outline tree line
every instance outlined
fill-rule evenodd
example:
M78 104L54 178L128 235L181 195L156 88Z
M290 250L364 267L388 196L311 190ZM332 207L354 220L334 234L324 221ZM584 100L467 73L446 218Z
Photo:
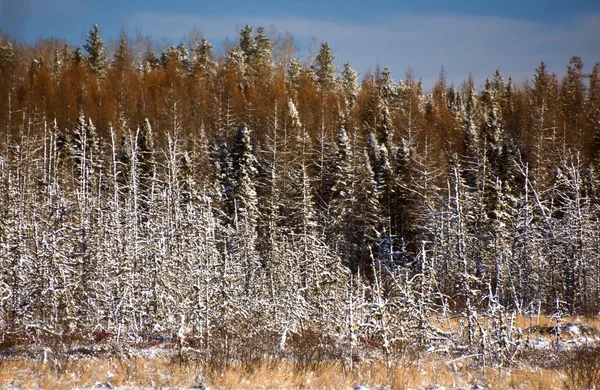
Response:
M504 355L513 345L511 315L597 314L600 309L600 237L599 233L600 63L586 74L580 57L572 57L561 79L540 64L531 80L518 85L497 70L479 91L470 75L460 86L446 84L444 72L428 94L411 72L395 82L388 67L360 78L347 61L338 72L332 48L325 42L309 64L296 59L292 36L268 36L264 28L243 27L236 42L218 56L205 38L165 48L159 53L144 39L131 40L124 32L109 50L95 25L81 50L51 38L31 45L0 38L0 328L11 331L64 332L101 328L116 332L195 333L207 341L216 336L274 334L283 349L288 336L309 330L353 348L362 341L373 340L386 354L410 341L425 346L444 334L433 318L461 318L460 343L485 350L481 354Z

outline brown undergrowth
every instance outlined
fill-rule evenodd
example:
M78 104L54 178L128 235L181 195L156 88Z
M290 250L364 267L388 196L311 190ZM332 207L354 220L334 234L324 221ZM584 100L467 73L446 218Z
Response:
M52 389L101 386L108 387L130 386L170 388L191 388L204 386L217 389L257 389L261 388L282 389L351 389L360 384L372 388L401 389L411 388L415 389L440 387L451 388L471 388L477 385L497 389L563 389L564 377L558 371L538 368L491 369L483 370L473 368L465 361L455 366L437 358L398 362L390 365L380 362L362 363L351 369L340 364L328 363L311 370L297 370L293 364L285 362L262 362L253 366L232 365L225 369L216 371L199 362L182 363L174 359L165 357L149 358L135 357L123 360L117 358L103 359L74 359L67 361L61 370L56 370L49 362L18 360L4 360L0 366L0 386L5 387L37 388Z
M462 356L458 352L429 354L406 345L394 346L386 357L381 352L381 340L360 340L352 357L345 347L311 329L301 334L290 334L283 351L280 347L279 335L272 333L245 333L243 337L217 332L213 333L209 342L199 336L188 335L182 340L175 336L138 335L119 338L109 332L75 333L64 336L48 334L3 334L0 338L0 387L59 389L64 388L121 387L190 388L205 386L214 389L351 389L358 385L374 388L396 389L455 388L532 389L553 389L600 388L600 348L595 344L562 350L557 343L546 349L524 349L512 363L500 368L483 367L476 356ZM528 317L516 317L513 324L523 330L523 338L552 340L554 336L544 331L557 325L551 318L543 317L533 323ZM564 324L584 324L598 333L598 320L586 318L565 318ZM454 332L459 325L459 318L435 325L447 332Z
M515 315L513 322L513 325L523 330L537 326L542 327L552 327L556 325L556 320L551 317L543 315L538 316ZM431 323L442 330L447 331L456 331L459 327L463 317L457 316L442 319L434 318L431 319ZM573 316L571 317L562 317L561 322L565 324L570 323L583 323L600 330L600 317L591 317Z

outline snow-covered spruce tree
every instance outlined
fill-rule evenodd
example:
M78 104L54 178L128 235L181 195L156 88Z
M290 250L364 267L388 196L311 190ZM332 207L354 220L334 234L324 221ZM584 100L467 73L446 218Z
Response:
M75 309L82 301L61 287L71 282L69 268L74 262L69 256L76 252L72 249L73 240L63 239L78 234L76 224L61 224L62 216L69 212L59 207L64 205L58 191L58 150L56 142L56 128L49 125L34 112L29 116L25 114L23 124L19 126L12 138L7 139L6 148L0 156L3 174L2 201L0 205L0 250L2 254L2 271L0 275L0 284L3 296L0 306L2 326L19 332L28 329L31 335L45 337L54 332L61 334L69 320L75 322L78 313ZM60 182L66 188L73 189L72 177ZM43 128L43 136L35 133L37 127ZM71 167L72 160L67 155L66 166ZM70 204L77 204L72 198Z
M402 233L407 243L407 248L402 265L394 270L392 291L405 301L403 305L408 307L408 316L399 327L405 330L410 341L422 348L430 346L433 341L445 337L443 333L431 325L431 320L437 313L441 319L446 315L443 308L447 305L448 297L444 296L441 290L442 282L448 273L441 267L449 256L444 243L444 217L440 199L441 189L437 187L441 180L442 172L434 159L433 146L429 139L425 138L421 144L409 145L403 136L397 155L396 165L401 169L397 171L398 186L396 192L400 202L405 209L406 215L402 216Z
M21 297L21 302L13 308L20 312L20 316L13 318L13 324L3 323L17 330L29 328L36 336L47 336L46 330L53 329L55 324L49 310L52 306L54 289L52 287L57 271L50 260L51 255L46 245L48 238L47 231L52 230L53 223L52 212L52 197L50 193L51 171L47 169L51 162L51 135L44 117L40 118L35 110L28 117L27 121L21 125L14 141L9 143L3 161L7 174L3 179L7 181L1 195L5 198L0 225L0 231L5 230L0 236L1 245L5 245L2 256L6 256L2 266L6 267L5 274L0 277L5 299L9 296L11 284L20 288L14 289L14 293ZM34 132L38 128L44 128L43 136ZM11 205L9 209L5 209L6 205ZM2 313L0 318L5 318Z
M383 105L390 107L396 108L399 104L399 99L400 97L398 88L398 84L394 83L391 73L390 69L386 66L381 72L381 74L376 73L377 80L377 84L378 94L382 101Z
M214 145L210 147L218 190L214 197L216 207L212 209L215 217L215 238L218 255L218 261L216 265L216 306L214 331L224 338L227 353L229 353L229 338L235 331L236 322L240 316L247 315L246 308L238 301L243 294L243 271L241 262L237 261L234 255L234 246L237 239L234 224L235 210L233 198L234 179L231 155L226 145ZM207 339L207 348L213 344ZM218 349L223 347L217 344Z
M27 284L30 276L28 272L31 266L30 260L27 255L26 229L28 224L26 203L28 194L26 186L27 182L26 171L29 156L24 151L22 145L7 142L0 158L2 169L0 175L2 181L0 185L0 278L1 300L0 325L4 331L11 328L18 329L22 328L26 325L27 309L33 297L28 296ZM24 133L24 129L20 128L21 133Z
M255 42L255 48L252 59L252 62L254 62L258 68L263 67L269 68L272 64L272 43L270 39L267 35L263 26L259 26L256 31L256 34L254 38Z
M404 218L406 215L406 197L401 196L404 194L398 192L398 178L395 174L401 172L405 173L409 171L409 147L403 138L400 145L403 149L399 151L393 140L395 131L390 112L384 98L380 111L378 115L375 129L376 139L378 146L378 163L372 166L373 171L378 175L377 181L379 186L380 200L380 204L389 224L388 230L390 234L404 240L405 227L406 223ZM375 146L368 140L367 148L371 149ZM396 161L396 156L400 159Z
M528 312L536 316L539 324L540 314L545 312L549 313L554 310L557 296L562 288L559 282L561 270L560 261L564 256L561 252L561 246L558 239L557 224L561 224L556 219L556 198L561 198L557 195L562 192L558 187L554 188L549 192L544 193L545 183L535 182L535 175L531 175L532 178L528 179L529 168L521 162L517 166L520 174L524 177L524 181L528 186L530 198L533 204L533 211L530 218L530 222L533 229L533 239L529 241L534 253L527 259L527 263L531 268L535 282L532 286L535 290L531 301L528 305Z
M586 88L584 83L583 62L581 58L577 56L573 56L570 60L567 68L567 72L561 83L560 99L562 108L562 120L564 136L564 142L569 146L581 150L584 143L591 140L585 132L584 123L585 119L584 108Z
M115 241L115 255L119 262L118 267L115 271L118 279L117 284L120 288L114 292L114 299L117 309L113 311L118 332L127 330L139 331L138 320L139 322L138 309L141 304L139 300L141 287L139 282L141 270L141 255L140 251L142 230L138 214L140 171L139 173L136 136L137 132L133 132L126 127L117 147L115 139L116 156L113 161L113 176L116 176L116 186L113 190L113 196L117 199L115 203L121 207L114 207L117 212L113 237Z
M468 93L463 122L461 127L462 133L462 142L463 152L461 158L462 171L461 173L467 185L473 190L477 188L479 181L480 171L479 173L481 154L479 123L477 115L477 95L474 87L472 85Z
M406 79L400 82L397 89L399 107L395 112L399 113L398 130L400 135L405 141L400 140L410 145L414 145L417 138L423 131L424 127L424 101L425 97L422 88L422 83L415 81L411 72L407 72Z
M173 306L169 315L175 323L175 328L183 346L189 333L202 337L204 351L207 357L211 355L211 335L219 325L220 306L218 298L221 285L220 275L223 258L219 248L223 241L224 227L222 223L218 192L219 188L216 175L212 168L211 152L208 138L202 125L192 140L183 137L180 129L173 132L174 137L169 149L171 170L172 188L179 188L179 196L173 198L172 205L179 205L177 228L173 235L174 243L171 265L178 271L167 270L173 277L170 295L174 297L178 307ZM178 288L183 282L186 287Z
M293 256L298 263L301 287L298 291L309 306L309 321L303 325L307 326L314 325L324 334L337 335L341 330L342 304L341 300L344 292L344 288L348 274L348 270L342 263L338 255L327 247L323 235L318 230L307 170L305 166L300 166L300 173L297 203L299 201L296 217L299 223L298 232L293 239L293 247L298 249Z
M245 96L249 87L249 81L248 77L251 63L255 57L256 49L256 43L253 35L252 34L253 28L247 25L240 31L237 45L227 53L224 66L224 70L231 75L235 74L236 78L238 92ZM230 92L235 93L235 91Z
M152 48L148 48L144 53L142 61L142 66L143 74L149 74L153 71L157 69L161 66L161 61L159 57L156 53Z
M29 234L35 242L35 273L31 275L28 287L34 296L40 297L33 300L31 306L39 310L32 319L32 325L40 327L37 331L42 335L65 331L63 321L67 314L65 310L64 270L62 266L71 246L65 238L69 233L65 228L62 219L65 201L61 193L59 184L58 161L59 154L57 144L58 129L55 122L51 126L44 122L44 157L42 167L37 163L37 167L32 170L35 174L44 178L39 188L39 193L32 204L34 208L31 216L33 223L33 232Z
M288 183L285 187L285 207L282 211L284 228L288 233L290 249L289 259L282 263L284 272L289 281L282 291L288 291L287 297L297 303L287 316L294 320L296 331L316 330L317 334L328 335L339 333L343 324L340 319L342 307L341 299L347 272L336 253L325 244L325 235L318 223L313 192L313 179L310 175L310 141L307 132L300 122L294 106L290 101L289 108L291 119L289 131L291 133L289 147L286 152L292 159L284 174Z
M512 249L512 257L507 264L509 275L507 290L508 295L506 305L519 314L527 314L531 316L539 312L541 301L539 297L540 290L543 285L544 263L544 257L539 248L542 241L541 232L536 223L537 206L536 201L537 194L532 182L528 164L519 159L515 161L516 167L522 183L522 189L517 199L516 214L514 218L514 226L511 233Z
M286 76L286 85L288 89L294 98L300 86L300 81L302 69L302 64L300 60L295 58L291 60Z
M94 25L94 27L89 32L86 38L86 42L83 47L87 51L88 55L88 60L90 68L93 74L97 76L102 76L104 72L106 65L107 60L104 46L106 45L100 36L98 25Z
M218 328L222 319L220 308L220 288L222 281L221 277L227 277L226 273L228 270L221 266L224 262L224 258L219 251L219 239L218 234L221 230L216 215L216 211L211 204L211 200L206 193L200 193L197 201L193 203L193 210L188 217L190 229L188 236L192 241L184 241L184 245L190 245L186 254L188 263L192 268L188 270L193 281L193 291L189 299L190 308L186 314L187 320L193 327L194 332L203 336L205 348L209 347L209 342L213 329ZM224 273L220 273L222 269Z
M344 122L338 133L336 143L337 148L335 154L331 159L327 181L327 185L331 188L326 192L332 197L328 200L327 215L327 232L329 245L333 248L337 247L338 252L346 264L350 266L349 257L349 253L351 244L351 214L352 206L355 201L354 194L351 160L352 158L348 136L344 127Z
M217 81L217 74L220 69L215 60L212 52L213 46L206 39L202 39L201 42L195 42L192 48L191 65L192 70L190 91L191 97L190 114L195 120L194 128L198 131L202 131L202 138L207 146L208 144L209 132L218 117L217 112L217 108L220 102ZM195 146L198 142L192 142ZM204 166L209 167L209 163Z
M394 154L393 142L394 130L394 126L392 122L391 115L388 106L384 104L381 109L380 116L376 128L376 135L378 142L386 148L388 152L392 155Z
M552 285L556 292L552 294L564 301L564 309L568 314L590 311L591 305L596 306L590 300L590 277L598 268L594 259L596 244L596 223L593 214L592 200L585 185L586 177L579 155L575 154L569 156L557 170L553 207L556 218L553 219L555 235L552 240L555 247L553 255L553 262L556 268L552 275Z
M351 68L350 64L347 60L344 64L341 76L341 82L344 92L346 100L346 105L349 111L353 110L355 105L358 92L358 74L355 70Z
M150 121L146 118L138 128L136 132L132 147L131 156L136 158L130 167L130 175L135 193L134 196L134 205L137 214L142 222L146 219L150 210L153 193L153 182L156 175L155 168L155 164L154 137ZM133 180L135 174L135 183Z
M254 37L252 34L253 28L247 25L240 30L238 43L238 47L244 55L245 59L251 58L254 54L256 45Z
M289 244L293 254L290 254L291 264L287 263L283 271L294 275L292 280L288 280L294 287L288 294L297 303L293 306L294 325L291 329L298 330L303 324L299 321L303 319L308 326L314 315L311 305L311 300L316 292L314 288L318 280L318 266L317 262L326 260L320 258L315 252L320 246L317 236L318 232L317 219L313 199L312 190L305 162L299 162L299 165L292 174L293 180L287 227L290 232L289 236L292 237Z
M558 129L560 111L559 104L559 84L555 75L549 73L543 60L536 70L529 98L531 127L531 132L534 138L530 152L532 155L532 164L531 171L535 180L539 183L544 185L541 189L545 190L545 187L552 179L552 165L559 162L558 152L561 148L561 142Z
M363 305L364 321L361 325L361 331L364 337L379 344L388 363L394 359L403 356L408 352L420 348L426 348L435 339L439 339L439 331L430 325L430 320L441 301L440 296L436 294L435 259L429 260L425 247L426 243L422 241L422 250L413 261L419 266L414 270L406 266L391 264L381 257L371 257L372 265L371 280Z
M331 47L326 41L321 46L319 52L316 57L313 66L314 71L319 85L323 91L328 91L334 88L336 84L336 75L335 56Z
M359 341L359 337L365 337L361 330L364 329L363 324L368 323L368 311L364 309L369 306L366 303L365 294L367 289L360 271L357 274L351 273L348 280L346 291L343 297L344 307L344 316L343 320L345 328L342 328L340 338L345 339L348 356L346 360L351 369L359 360L358 356L360 352Z
M498 162L501 151L501 145L504 138L503 125L500 108L500 103L498 93L494 88L489 78L486 82L486 87L482 95L483 113L483 118L481 126L481 134L486 147L486 156L487 162L492 170L492 174L496 174Z
M484 202L481 209L480 220L482 224L481 238L483 243L481 261L477 265L477 274L486 278L489 277L496 261L496 244L495 240L499 225L500 212L503 206L502 201L502 179L499 174L504 136L504 132L496 86L500 82L496 76L493 83L488 79L486 83L486 88L483 93L482 102L484 111L481 130L484 146L484 153L481 170L482 171L480 189Z
M285 112L287 107L283 105L283 114L280 106L276 100L273 108L272 115L268 119L268 129L265 135L265 141L257 154L258 165L257 184L258 209L257 234L258 238L256 247L264 273L264 278L261 289L264 320L261 326L280 335L280 348L284 349L288 333L291 326L288 309L284 309L288 301L286 294L281 294L281 289L287 282L288 277L286 267L282 266L282 262L286 257L288 243L285 239L288 232L284 230L285 209L284 202L289 184L287 180L289 164L287 160L289 149L288 123Z
M349 340L349 348L351 363L354 358L354 348L357 344L359 338L366 340L373 337L376 333L372 315L374 306L372 304L374 297L372 293L374 277L373 258L379 247L381 232L383 232L383 223L379 206L379 200L374 175L369 163L369 158L365 149L362 153L353 155L354 196L355 200L351 205L350 215L352 215L351 222L350 249L349 253L350 277L344 298L346 333Z
M190 271L194 266L188 252L182 224L185 216L189 215L190 210L185 207L191 203L189 188L186 190L189 178L189 161L182 149L181 126L179 110L174 106L170 111L171 126L165 130L167 141L161 152L164 157L159 166L155 183L156 193L146 228L149 241L147 246L153 249L146 255L148 268L146 272L150 295L150 305L152 309L149 319L154 332L165 332L188 322L185 315L191 307L188 299L192 294L193 281L190 277Z
M194 74L199 74L203 77L208 78L215 76L216 68L216 64L214 60L212 52L213 46L212 44L208 42L206 38L203 38L199 43L197 42L193 45L192 51L191 64Z
M581 211L580 226L581 242L583 243L582 258L584 259L582 263L579 276L580 280L579 284L581 291L580 295L581 305L578 311L584 313L595 313L599 311L600 307L600 287L598 281L600 281L600 265L594 259L594 254L597 253L600 246L600 234L598 221L594 216L593 210L597 207L596 204L597 195L600 188L600 184L594 166L589 166L582 171L582 194L580 204Z
M153 229L150 223L151 217L155 213L154 204L158 194L157 187L157 173L155 157L154 139L149 121L146 119L134 133L130 133L122 139L119 162L126 189L124 198L122 222L123 241L128 244L124 246L122 270L123 283L127 286L123 291L123 307L129 328L138 331L150 325L152 321L151 314L157 312L155 288L158 278L156 264L156 241L151 236Z
M496 191L498 198L494 211L495 217L492 222L493 236L493 251L495 259L494 265L490 269L490 273L492 290L502 305L508 306L511 294L510 281L510 275L511 260L516 258L514 243L515 234L518 229L517 220L520 214L520 202L523 186L522 181L523 177L519 171L517 162L521 160L520 147L512 136L506 136L503 142L496 179Z
M254 179L256 172L256 161L250 139L250 131L245 124L241 123L237 127L231 151L232 166L233 172L233 192L234 210L235 214L234 219L234 224L237 231L246 231L249 235L247 238L251 240L248 244L252 247L255 239L256 219L257 203Z
M278 208L280 203L280 190L282 162L281 151L286 134L282 130L285 125L280 118L277 102L275 102L272 118L269 118L266 139L258 153L257 162L257 197L262 200L258 205L259 216L257 225L258 235L257 249L260 255L263 266L267 266L272 260L272 252L274 248L274 237L276 234L276 226L280 217Z
M393 193L390 206L392 225L395 233L405 242L412 243L415 232L419 229L418 224L414 223L414 212L418 204L414 202L417 194L414 190L413 185L418 185L418 180L413 179L416 158L423 157L422 162L426 161L428 157L428 145L424 145L423 156L419 155L421 151L417 151L415 143L412 144L409 137L401 137L398 146L395 151L395 157L392 161L392 176Z
M187 48L185 44L181 43L178 46L172 45L161 52L159 63L166 69L173 69L177 71L186 72L186 73L190 70L190 66L189 53Z
M69 150L74 163L74 177L78 184L78 188L80 199L85 200L90 198L94 195L93 191L99 190L98 184L100 184L98 175L102 175L102 171L104 162L104 158L101 152L101 147L100 140L95 127L90 119L86 119L82 111L75 126L69 135Z
M124 171L128 172L129 159L122 167L121 163L122 153L127 153L131 150L125 151L125 137L119 140L115 130L111 124L109 129L111 140L110 167L108 177L109 187L107 205L108 214L104 219L101 229L102 238L100 238L102 249L99 254L105 268L104 276L107 280L104 285L105 307L108 313L105 326L109 329L121 332L126 322L124 306L125 307L126 274L131 272L130 262L125 258L124 247L126 245L124 229L125 221L125 209L123 199L123 189L125 181L122 179ZM123 123L121 131L128 133L129 131Z
M100 147L100 140L96 132L95 126L80 113L77 123L70 135L70 153L74 163L73 177L74 181L74 193L73 206L75 210L72 221L70 238L73 242L73 252L69 256L74 260L73 293L77 298L77 319L78 325L83 326L89 325L88 321L92 321L95 310L96 294L94 286L98 278L98 269L97 258L94 254L96 250L98 226L100 214L97 213L101 192L103 188L104 172L103 167L104 163Z
M445 280L441 287L443 293L449 296L453 304L462 316L463 343L472 346L477 342L479 329L478 320L478 303L482 289L482 282L481 275L478 269L481 263L480 230L480 196L467 188L460 174L460 166L450 166L447 182L447 198L445 204L446 224L444 238L449 242L440 246L451 249L442 265L442 270L451 276Z
M224 202L229 205L226 210L229 214L227 218L227 229L231 232L228 236L224 236L225 244L223 248L224 266L222 276L224 285L221 291L225 295L223 305L223 314L229 319L222 325L230 326L236 321L247 321L252 315L260 296L260 285L263 274L259 256L256 248L258 211L256 189L256 160L250 138L250 131L244 123L240 123L235 131L233 142L229 153L225 156L225 164L230 164L224 175ZM231 331L231 328L225 330Z
M351 212L355 219L356 224L353 228L353 237L351 270L360 273L364 278L369 279L372 271L371 260L373 254L378 253L379 240L384 232L385 222L382 218L378 191L374 173L369 162L368 152L364 151L356 156L355 173L356 201L353 206Z
M380 225L382 229L379 238L378 248L376 252L376 257L385 257L387 262L394 262L398 249L395 245L397 241L394 235L396 231L393 228L392 214L393 190L394 184L392 174L392 170L389 159L387 148L379 143L374 134L370 133L367 138L367 144L366 148L369 159L370 168L373 173L373 179L375 183L380 213Z
M297 253L302 253L295 245L303 240L304 233L316 229L315 216L312 203L302 201L302 183L307 185L305 194L310 197L310 186L307 178L299 177L298 173L303 171L308 139L304 137L303 128L298 112L291 98L285 107L285 114L272 123L272 131L268 137L268 152L271 161L267 162L270 172L268 182L269 190L265 192L264 218L268 221L270 238L269 255L266 259L266 278L270 317L268 321L268 327L273 329L279 336L279 347L285 349L290 335L300 332L303 323L309 320L309 307L303 297L302 282L301 263Z
M464 110L463 101L463 96L461 91L456 88L452 85L447 89L446 97L447 107L451 115L459 122L462 118Z

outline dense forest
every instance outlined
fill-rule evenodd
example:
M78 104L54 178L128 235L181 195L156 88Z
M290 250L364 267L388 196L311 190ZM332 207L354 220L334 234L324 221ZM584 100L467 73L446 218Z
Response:
M448 85L443 72L429 93L410 71L396 82L387 68L359 77L348 62L337 70L334 52L326 42L306 64L297 59L293 38L247 27L218 55L204 38L157 50L150 41L121 35L119 41L106 45L95 25L81 49L49 38L30 45L0 37L0 331L61 334L101 329L120 334L131 332L201 337L208 352L217 354L256 339L284 350L287 340L301 334L351 350L367 345L389 354L411 345L425 348L447 336L438 324L452 317L461 322L457 342L494 358L511 356L519 344L510 319L517 314L534 317L597 314L600 309L600 63L586 74L581 57L571 57L563 75L550 74L542 61L530 80L518 85L497 70L479 89L470 75L461 85Z

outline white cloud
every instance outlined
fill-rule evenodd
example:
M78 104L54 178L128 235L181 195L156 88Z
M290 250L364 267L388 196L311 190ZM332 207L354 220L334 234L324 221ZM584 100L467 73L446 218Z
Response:
M138 12L127 21L130 28L138 28L144 33L158 38L181 39L194 28L199 30L215 43L220 43L227 37L233 40L237 37L236 27L247 24L255 26L273 26L280 32L291 32L301 44L312 37L319 43L326 40L332 45L340 63L348 59L354 68L363 74L379 65L389 66L395 78L400 79L408 68L412 68L416 77L422 77L426 86L431 87L437 78L440 69L443 64L449 81L460 83L472 72L478 85L482 85L486 77L499 68L504 75L512 74L515 81L521 81L533 75L534 70L543 58L550 70L561 76L571 56L580 55L589 67L600 59L600 15L588 15L558 23L543 23L529 20L487 16L459 15L391 15L379 20L377 24L368 24L300 18L286 16L278 17L195 15L191 14Z

